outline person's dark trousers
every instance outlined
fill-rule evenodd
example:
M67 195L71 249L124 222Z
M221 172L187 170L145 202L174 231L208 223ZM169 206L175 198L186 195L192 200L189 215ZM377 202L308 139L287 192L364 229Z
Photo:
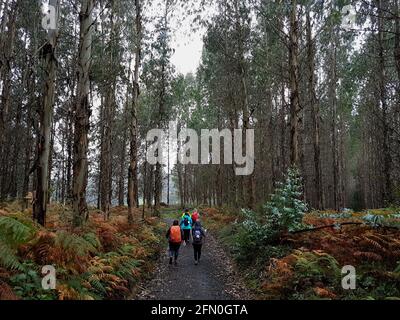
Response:
M201 257L202 245L203 244L193 244L194 252L194 257L195 261L199 261Z
M179 255L180 243L176 244L177 243L171 243L170 241L169 245L170 257L171 261L170 259L171 263L173 258L177 261Z
M185 229L183 230L184 232L184 239L187 244L190 240L190 234L191 230L189 229Z

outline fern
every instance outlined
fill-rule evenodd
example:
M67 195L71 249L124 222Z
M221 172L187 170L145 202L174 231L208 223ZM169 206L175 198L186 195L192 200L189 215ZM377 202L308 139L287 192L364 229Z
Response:
M90 242L82 237L75 234L71 234L63 231L57 233L57 236L55 242L56 246L63 248L65 250L73 252L79 256L85 256L91 253L96 253L97 251L96 247Z
M78 279L72 279L65 284L60 285L57 287L59 298L59 300L94 300L96 299L98 300L102 297L90 292L89 291L89 290L85 288L81 285L81 281Z
M294 255L297 259L295 266L297 270L306 275L314 276L333 277L335 278L340 275L339 263L337 261L334 257L323 252L316 252L318 251L310 252L304 252L297 250Z
M16 254L15 250L14 250L9 246L7 244L3 243L0 240L0 265L8 269L15 270L22 270L22 266Z
M391 239L392 241L389 245L389 249L398 248L400 248L400 241L396 239Z
M87 233L85 234L81 237L93 246L93 247L97 249L101 248L101 243L99 239L95 233Z
M120 264L119 265L117 271L113 273L121 278L126 279L132 282L136 281L135 276L136 272L141 264L141 262L135 259L127 258L129 259L125 259L125 261Z
M102 295L107 293L107 291L106 289L97 275L93 274L88 278L88 282L90 283L91 287L97 291Z
M2 240L11 246L16 247L21 244L26 243L34 237L35 233L35 229L30 225L25 224L21 222L16 219L9 217L0 217L0 240Z
M0 265L13 270L21 270L22 268L21 264L16 254L18 246L25 243L29 242L33 238L35 234L35 229L31 226L10 217L0 217Z
M15 294L10 286L6 283L0 280L0 301L3 300L18 300L18 298Z
M394 274L395 273L400 275L400 262L399 260L397 268L394 270Z
M136 247L130 244L126 244L122 246L118 251L121 255L131 255L133 252L135 248Z
M382 256L373 252L366 252L358 251L353 254L355 257L366 258L370 260L377 261L382 261Z
M375 240L371 239L367 236L363 236L364 241L366 242L372 247L376 250L379 251L386 251L386 249L380 244Z
M375 241L379 242L385 245L386 246L388 246L391 240L392 239L388 239L385 235L379 235L371 233L368 233L367 236L371 239L375 239Z

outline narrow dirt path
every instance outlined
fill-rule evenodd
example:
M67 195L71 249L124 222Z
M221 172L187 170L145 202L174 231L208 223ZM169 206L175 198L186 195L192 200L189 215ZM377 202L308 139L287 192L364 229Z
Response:
M191 245L186 246L181 246L178 262L178 266L172 266L168 265L167 248L161 258L158 266L152 280L145 284L142 292L138 295L138 299L143 300L243 300L250 299L250 295L241 281L230 260L224 251L212 236L208 234L203 247L203 251L201 261L198 267L194 265L193 249ZM165 221L170 224L172 220L169 219Z

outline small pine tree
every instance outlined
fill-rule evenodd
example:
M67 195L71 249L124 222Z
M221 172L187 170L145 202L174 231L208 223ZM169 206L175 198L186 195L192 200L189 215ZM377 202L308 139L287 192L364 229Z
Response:
M297 168L290 168L285 177L285 181L279 183L275 193L271 196L271 200L263 207L267 223L270 227L280 232L289 231L293 231L301 227L304 214L307 210L307 204L301 199L303 195L302 183L302 179Z
M266 243L274 241L284 232L297 230L303 226L302 222L304 214L307 210L307 204L301 200L303 194L302 187L302 179L297 168L291 168L286 175L284 182L279 183L275 193L271 196L271 200L263 206L262 214L256 214L255 212L248 210L243 211L246 218L242 225L246 231L246 235L247 242L253 242L260 241Z

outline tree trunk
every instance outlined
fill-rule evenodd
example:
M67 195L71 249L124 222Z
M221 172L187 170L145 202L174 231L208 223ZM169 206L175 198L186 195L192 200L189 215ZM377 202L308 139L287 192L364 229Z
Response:
M241 102L243 117L243 125L242 146L244 151L247 147L246 136L246 132L250 127L250 121L249 100L247 84L246 77L246 67L244 47L244 43L246 40L243 34L241 21L240 14L239 3L237 0L235 1L236 19L236 27L238 35L238 49L239 53L238 66L241 82L242 96ZM248 208L254 209L255 205L255 185L254 172L248 176L243 178L245 185L240 185L242 192L242 200L246 203Z
M178 158L177 165L178 185L179 194L180 200L180 207L183 209L185 206L186 205L184 197L183 181L183 177L182 164L180 163L181 143L178 139L177 150L177 160ZM181 129L179 123L178 125L178 133Z
M75 121L74 144L73 189L73 200L74 226L80 226L88 220L88 209L86 199L86 191L88 180L88 134L90 127L90 118L91 112L89 100L90 86L90 79L89 75L91 63L92 41L92 31L93 25L92 16L94 5L94 0L81 0L81 8L79 16L80 20L80 38L78 55L78 89L77 100L75 108Z
M321 163L320 154L320 116L319 103L317 100L316 88L315 65L315 48L314 41L312 37L312 29L311 22L310 13L311 12L307 11L307 51L309 74L309 97L310 101L311 117L313 132L314 165L314 186L315 202L317 209L322 210L323 208L321 172L321 168L320 163Z
M142 29L142 25L141 4L140 0L135 0L136 16L136 39L135 62L135 66L133 88L133 98L131 112L130 135L130 163L128 177L128 219L129 223L133 223L134 217L134 208L137 207L138 187L137 169L138 165L137 156L138 158L138 132L137 111L139 100L140 89L139 84L139 74L141 62Z
M2 82L2 89L0 103L0 175L1 179L0 184L0 199L4 199L7 195L8 191L7 189L9 180L7 173L7 161L8 153L6 149L7 135L7 124L10 122L8 118L11 100L12 69L14 58L14 50L16 34L16 27L17 3L13 2L9 9L6 2L4 9L4 19L2 23L2 31L7 25L7 32L1 35L0 51L0 79Z
M25 149L24 172L24 178L22 196L24 197L28 194L29 190L30 177L31 161L33 148L32 147L33 142L32 131L33 114L32 110L35 103L34 90L33 82L35 82L33 78L29 77L27 88L29 99L28 97L28 101L29 106L27 107L26 124L26 134L25 132L26 138Z
M391 204L392 200L391 167L392 162L390 148L390 125L388 122L388 105L386 87L386 74L384 45L385 39L384 31L383 10L384 10L382 0L377 0L378 16L378 35L379 69L378 73L379 81L379 85L380 105L377 110L382 109L382 114L383 140L382 150L383 154L383 169L384 183L382 197L384 202L383 205L388 206Z
M115 50L117 36L115 30L114 12L115 10L115 1L111 1L110 28L110 36L109 51L110 53L106 64L111 68L108 79L111 81L107 85L104 109L104 136L101 141L102 145L101 166L101 182L100 186L101 202L101 209L104 215L106 221L109 219L112 196L112 142L113 126L116 102L115 96L117 76L114 70L115 66L114 60L119 58L114 54Z
M328 95L331 112L330 136L331 142L332 172L332 202L334 210L339 210L339 174L338 139L338 114L337 110L338 106L337 91L337 83L338 79L337 70L337 48L338 44L337 33L337 28L331 25L330 36L330 46L329 65L328 74L329 82Z
M398 91L399 101L400 99L400 15L399 0L395 0L395 40L394 55L397 74L398 83L398 87L399 87Z
M127 153L126 150L126 146L128 139L128 135L129 117L130 97L129 93L130 89L130 84L127 87L125 107L124 109L123 116L124 120L123 125L123 130L121 146L119 170L118 187L118 202L119 206L125 206L125 183L126 157ZM131 68L129 68L128 80L132 79L131 78ZM132 63L129 59L129 65Z
M40 120L39 125L40 131L37 144L37 154L38 164L36 174L37 174L36 195L33 210L33 217L41 225L45 226L46 218L47 205L49 197L49 168L51 148L51 135L53 123L53 115L55 100L55 89L57 62L55 54L56 47L58 36L58 30L48 30L48 41L42 50L44 53L44 68L46 76L42 107L40 111ZM56 15L58 21L59 1L57 0L51 0L49 4L56 8Z
M167 157L167 204L170 205L170 138L169 134L170 134L168 131L167 144L168 142Z
M291 95L290 93L290 103L291 107L290 111L291 117L291 164L298 167L300 163L299 141L300 115L301 110L299 97L298 60L299 45L298 41L298 29L297 6L297 0L292 0L291 3L289 47L289 78Z

